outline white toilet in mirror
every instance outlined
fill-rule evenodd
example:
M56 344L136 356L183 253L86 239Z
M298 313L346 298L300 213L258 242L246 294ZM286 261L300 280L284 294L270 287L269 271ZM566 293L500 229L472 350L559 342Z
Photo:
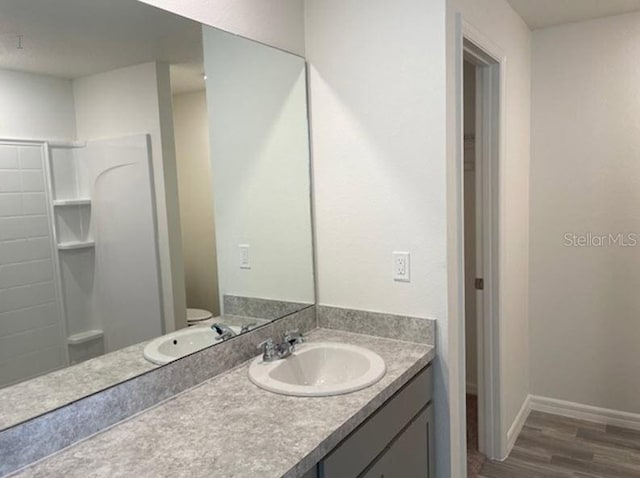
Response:
M187 323L188 327L199 324L214 317L213 314L209 311L203 309L191 308L187 308Z

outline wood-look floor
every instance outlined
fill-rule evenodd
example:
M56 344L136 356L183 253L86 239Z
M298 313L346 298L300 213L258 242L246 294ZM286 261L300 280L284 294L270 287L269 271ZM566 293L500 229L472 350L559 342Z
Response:
M508 459L503 462L486 461L477 478L640 478L640 431L637 431L572 419L532 411Z

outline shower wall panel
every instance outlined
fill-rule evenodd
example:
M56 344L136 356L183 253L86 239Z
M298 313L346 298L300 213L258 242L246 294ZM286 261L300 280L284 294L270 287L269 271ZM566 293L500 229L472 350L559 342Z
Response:
M157 238L155 219L154 189L152 179L150 142L148 135L135 135L120 138L87 142L86 148L77 151L85 163L89 165L92 203L92 233L95 240L95 298L103 328L106 353L162 335L163 319L161 301Z
M54 269L54 246L48 208L42 146L23 143L0 142L0 387L54 370L67 365L66 339Z

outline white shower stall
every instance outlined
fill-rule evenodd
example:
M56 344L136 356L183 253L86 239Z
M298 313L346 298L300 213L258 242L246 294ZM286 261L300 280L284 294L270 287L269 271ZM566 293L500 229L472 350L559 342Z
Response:
M82 142L30 142L4 141L0 146L0 343L0 386L34 376L153 338L163 333L163 323L150 141L148 135L141 134L111 139Z

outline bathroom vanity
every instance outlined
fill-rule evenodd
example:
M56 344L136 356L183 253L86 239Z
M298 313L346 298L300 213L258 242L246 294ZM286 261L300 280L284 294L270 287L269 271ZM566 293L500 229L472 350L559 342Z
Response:
M425 477L433 474L432 360L434 356L435 321L317 305L314 264L306 58L180 16L136 0L96 2L22 0L0 3L0 19L21 45L10 55L0 55L0 92L10 105L0 141L0 192L7 193L0 217L0 477L297 477ZM251 365L259 362L259 343L273 368L250 378ZM308 376L316 390L302 394Z
M348 476L368 478L395 477L412 478L434 477L434 453L432 388L433 384L431 367L427 367L420 372L357 429L346 438L315 467L308 472L305 478L336 478Z
M22 478L39 476L96 477L126 476L205 477L356 477L428 476L433 466L433 420L431 362L435 354L432 346L325 329L316 329L307 335L310 342L341 342L365 347L378 353L386 362L387 372L382 379L368 388L349 394L326 397L295 397L280 395L260 389L248 380L249 363L222 374L143 413L20 471L15 476Z

